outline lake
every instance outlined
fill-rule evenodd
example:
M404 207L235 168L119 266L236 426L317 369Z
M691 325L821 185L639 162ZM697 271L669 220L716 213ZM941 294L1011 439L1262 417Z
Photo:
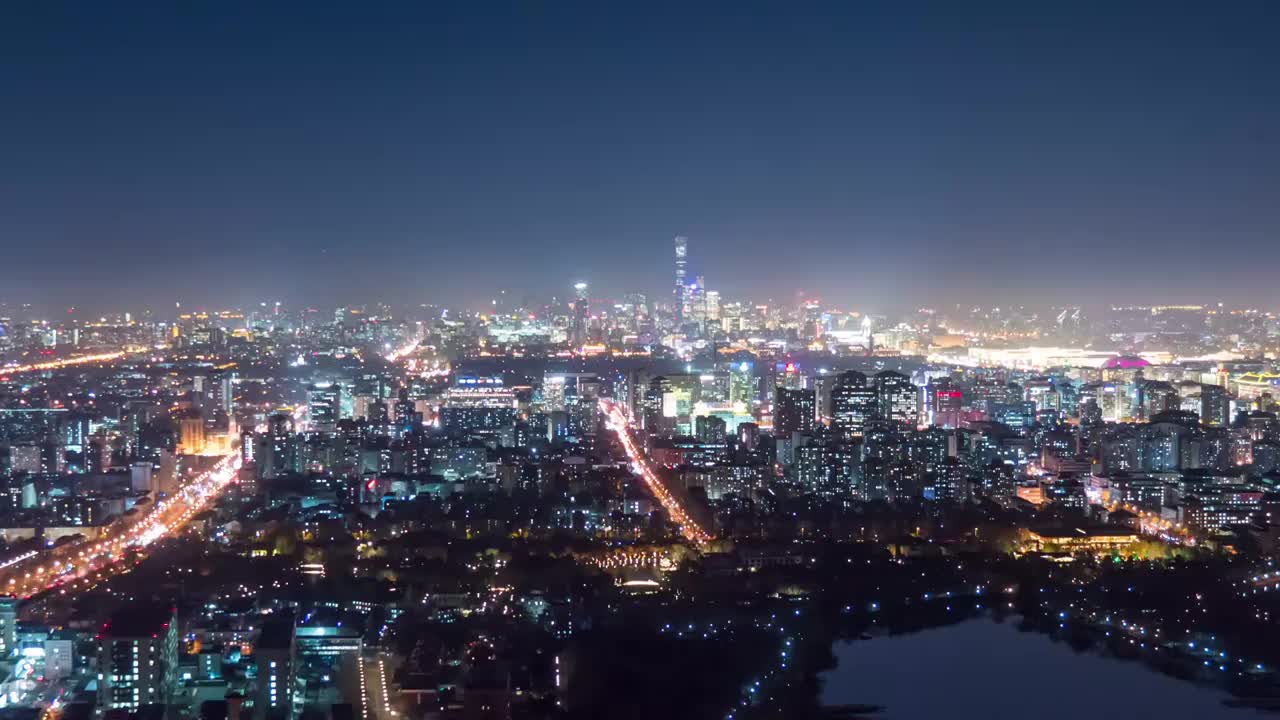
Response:
M1079 720L1083 718L1194 718L1198 720L1267 717L1253 709L1230 708L1221 703L1229 695L1215 688L1196 685L1156 673L1139 662L1130 662L1088 653L1076 654L1065 643L1056 643L1042 633L1018 631L1016 618L1003 623L979 619L909 635L879 636L863 641L838 643L833 650L839 665L824 676L823 704L872 704L886 706L883 712L873 717L889 720L935 720L939 718L981 718L985 720Z

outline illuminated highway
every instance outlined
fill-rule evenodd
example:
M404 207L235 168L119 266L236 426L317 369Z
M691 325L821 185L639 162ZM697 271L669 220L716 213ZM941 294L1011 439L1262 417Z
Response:
M4 366L0 368L0 376L6 376L10 375L59 369L77 365L108 362L119 359L125 356L124 351L91 355L86 355L23 365Z
M417 350L420 346L420 340L415 340L400 347L390 351L384 356L388 362L395 363L405 358Z
M222 458L213 468L190 479L175 492L134 517L123 516L107 527L99 538L62 545L0 570L0 589L5 594L25 599L46 591L56 591L62 594L80 592L111 576L129 570L133 565L123 562L131 548L145 548L163 538L174 534L197 513L204 509L235 477L240 464L238 452Z
M687 501L678 500L681 491L668 485L641 450L633 432L630 421L623 409L610 399L601 399L598 406L608 420L608 427L616 433L632 465L633 470L643 479L649 491L665 509L671 519L680 526L682 534L690 541L701 544L709 542L712 538L711 534L694 520L691 516Z

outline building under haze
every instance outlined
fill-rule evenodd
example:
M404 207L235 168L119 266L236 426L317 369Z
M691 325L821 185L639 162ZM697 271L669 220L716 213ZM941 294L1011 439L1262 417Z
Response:
M677 235L674 239L675 267L675 282L673 296L677 327L684 322L683 309L686 299L687 273L687 262L688 242L686 237Z

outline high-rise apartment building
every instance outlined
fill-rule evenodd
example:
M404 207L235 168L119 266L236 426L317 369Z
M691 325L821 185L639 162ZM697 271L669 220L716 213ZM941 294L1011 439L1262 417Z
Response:
M917 388L907 376L891 371L882 371L875 376L875 388L879 403L879 413L881 418L912 427L917 426L919 419L919 392Z
M331 432L336 429L337 423L343 416L344 387L340 383L328 382L319 382L308 386L308 408L311 430Z
M135 710L141 706L167 704L174 687L177 668L178 635L176 612L171 608L158 608L142 606L130 606L115 613L98 636L98 705L105 710L118 709Z
M869 422L878 416L879 403L875 387L870 384L866 375L855 371L848 371L839 376L831 394L831 421L832 429L845 440L862 437Z
M796 432L811 432L815 426L816 408L815 392L811 389L796 389L780 387L776 390L774 409L774 421L775 435L781 438Z

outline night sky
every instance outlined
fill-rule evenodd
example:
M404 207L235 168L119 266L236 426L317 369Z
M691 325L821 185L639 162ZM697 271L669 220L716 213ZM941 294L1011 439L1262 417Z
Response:
M121 307L166 303L227 305L259 300L479 302L505 287L516 297L565 292L577 279L590 281L600 297L635 290L664 295L672 283L671 236L690 236L690 271L725 293L790 298L799 290L875 309L948 302L1229 301L1280 305L1280 40L1280 3L1272 2L845 2L198 3L26 2L5 9L0 39L0 298Z

